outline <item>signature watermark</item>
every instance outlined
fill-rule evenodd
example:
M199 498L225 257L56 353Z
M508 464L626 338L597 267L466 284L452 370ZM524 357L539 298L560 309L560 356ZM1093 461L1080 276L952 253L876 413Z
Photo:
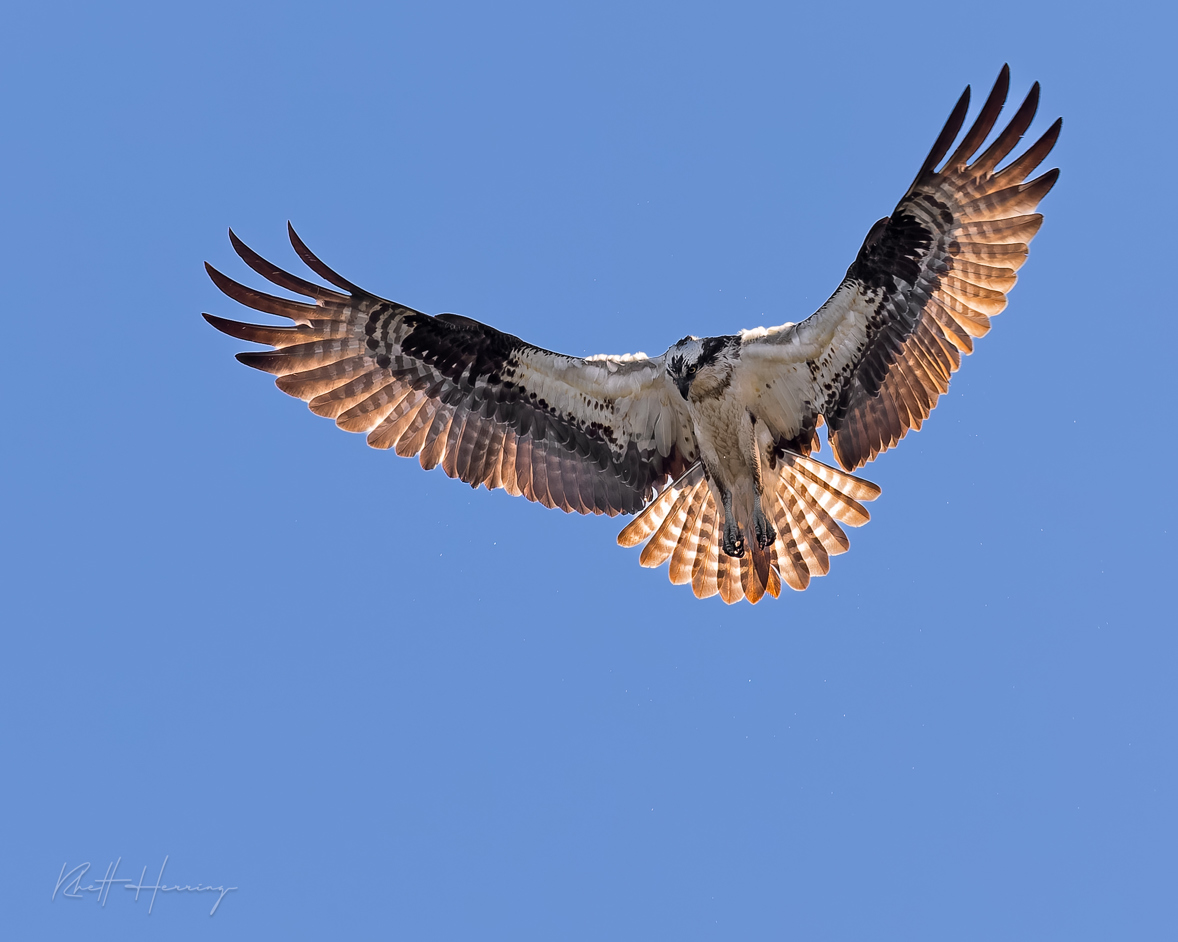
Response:
M237 890L237 886L187 885L165 885L163 878L169 857L165 856L154 884L146 884L147 867L144 866L138 882L130 878L117 878L121 857L109 864L103 878L83 887L82 883L91 867L91 862L80 863L67 871L68 862L63 863L51 900L55 900L60 892L63 898L83 899L85 893L96 893L100 904L104 909L112 887L116 884L122 884L124 889L135 892L134 900L138 902L141 894L151 893L147 912L151 915L158 893L219 893L208 915L213 916L227 893Z

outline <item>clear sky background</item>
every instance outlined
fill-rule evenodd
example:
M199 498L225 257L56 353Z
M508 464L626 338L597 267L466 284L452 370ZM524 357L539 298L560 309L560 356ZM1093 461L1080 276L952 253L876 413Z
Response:
M664 939L935 940L1163 938L1174 931L1178 706L1174 604L1174 12L1169 4L1009 5L385 4L13 5L5 13L0 251L5 278L2 737L0 900L10 939ZM214 332L199 313L243 314L209 284L202 261L257 284L229 247L226 227L287 268L299 265L284 240L288 217L326 262L366 288L429 312L458 311L565 353L661 351L686 333L715 334L807 316L833 291L871 224L896 204L967 82L981 99L1008 60L1014 101L1042 81L1037 134L1064 115L1045 223L1010 303L925 427L864 471L884 492L827 578L754 607L699 600L613 543L621 520L574 517L458 483L340 432L231 357L246 346ZM165 883L237 885L210 919L211 897L171 894L148 906L117 886L105 904L50 897L63 863L151 879L168 854Z

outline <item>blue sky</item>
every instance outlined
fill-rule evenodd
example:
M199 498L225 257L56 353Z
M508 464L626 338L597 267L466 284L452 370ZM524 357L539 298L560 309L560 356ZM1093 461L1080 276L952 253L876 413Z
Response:
M769 5L29 5L7 11L0 237L6 278L4 566L2 905L13 938L808 939L1158 938L1174 927L1176 741L1172 367L1173 9L1145 4L1029 4L1009 9ZM1063 114L1059 180L1013 298L926 426L864 471L884 492L827 578L754 607L699 601L613 543L620 521L574 517L457 483L343 434L231 358L244 345L213 332L198 314L240 314L204 277L203 260L255 284L228 244L226 227L291 269L285 221L346 278L423 310L461 312L566 353L661 351L687 332L704 335L805 317L832 292L870 225L902 195L965 83L983 95L1008 60L1014 100L1043 83L1038 131ZM166 883L237 885L211 919L209 896L171 894L148 906L117 886L105 903L50 897L63 862L150 880L167 855Z

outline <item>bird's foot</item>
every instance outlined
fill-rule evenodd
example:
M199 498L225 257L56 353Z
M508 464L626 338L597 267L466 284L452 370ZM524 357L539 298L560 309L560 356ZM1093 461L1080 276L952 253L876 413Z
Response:
M724 527L722 546L724 553L730 557L737 558L743 557L745 550L744 541L739 526L733 521L727 521Z
M766 549L776 541L777 533L775 529L758 505L754 512L754 524L756 540L760 548Z

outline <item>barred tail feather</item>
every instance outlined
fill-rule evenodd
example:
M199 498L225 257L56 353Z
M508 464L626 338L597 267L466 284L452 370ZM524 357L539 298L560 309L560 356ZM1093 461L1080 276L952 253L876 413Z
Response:
M694 595L698 598L710 598L718 593L718 567L719 547L717 537L717 522L716 509L713 501L707 500L702 512L698 548L693 565L691 582Z
M683 476L660 492L618 536L619 545L633 547L645 542L639 561L645 567L656 567L669 560L668 575L672 584L691 584L695 597L706 598L718 594L730 605L744 598L755 605L766 594L779 598L783 582L799 592L805 589L813 577L827 574L831 556L845 552L850 544L841 525L860 526L870 518L861 501L873 501L881 491L876 485L805 456L787 452L780 459L762 501L777 530L777 540L763 550L749 534L745 536L746 554L738 559L724 555L719 546L723 520L699 463L692 466Z
M697 462L680 478L663 489L646 506L618 535L617 540L620 545L626 547L636 546L654 533L663 522L670 511L673 504L684 490L697 484L703 480L702 466Z

